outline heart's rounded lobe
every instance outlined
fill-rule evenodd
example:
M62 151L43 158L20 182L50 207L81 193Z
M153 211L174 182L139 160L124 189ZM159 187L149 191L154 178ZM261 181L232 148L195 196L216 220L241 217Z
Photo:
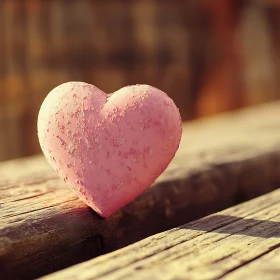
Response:
M155 181L168 165L175 154L180 142L182 131L182 124L179 112L173 101L163 92L153 87L146 85L137 85L125 87L108 96L95 86L81 82L68 82L57 87L51 91L45 99L40 110L38 120L38 133L40 145L47 159L57 172L74 190L83 201L103 217L107 217L133 200Z

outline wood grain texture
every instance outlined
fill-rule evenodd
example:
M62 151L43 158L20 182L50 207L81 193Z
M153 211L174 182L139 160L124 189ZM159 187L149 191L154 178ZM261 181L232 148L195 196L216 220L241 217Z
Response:
M280 248L277 247L270 252L261 257L260 257L253 261L239 268L238 270L234 271L223 278L221 279L226 280L230 280L243 279L245 280L250 279L254 279L258 280L263 279L274 280L279 279L280 271L280 265L279 267L280 259Z
M167 279L244 279L279 279L280 239L279 229L280 223L280 189L263 196L185 225L156 235L117 251L94 259L42 278L46 280L67 279L79 279L83 280L96 279L142 279L152 279L156 280Z
M212 119L192 122L185 125L182 141L178 152L168 168L148 190L132 203L105 220L99 217L78 199L75 195L55 173L41 156L0 163L0 272L8 279L29 279L41 276L120 248L159 232L178 226L187 222L268 192L278 187L280 183L280 120L279 116L280 103L273 103L258 107L220 116Z

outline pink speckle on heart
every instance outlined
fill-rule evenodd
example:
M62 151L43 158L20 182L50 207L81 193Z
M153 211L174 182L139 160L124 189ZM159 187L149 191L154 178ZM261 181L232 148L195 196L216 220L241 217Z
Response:
M41 147L47 159L58 173L73 189L83 201L103 217L107 217L133 200L155 181L158 176L164 171L177 151L180 142L182 131L182 124L179 112L173 101L164 92L148 85L137 85L125 87L109 95L92 85L81 82L68 82L57 87L48 94L41 107L38 119L38 134Z

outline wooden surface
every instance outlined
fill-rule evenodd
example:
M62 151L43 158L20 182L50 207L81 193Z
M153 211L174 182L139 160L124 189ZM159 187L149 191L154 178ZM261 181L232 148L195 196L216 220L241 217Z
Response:
M183 137L178 153L168 168L150 188L136 200L108 219L103 220L81 202L71 190L55 174L42 156L0 163L0 274L7 279L32 279L125 246L151 235L177 226L248 199L268 192L278 187L280 183L280 120L279 115L280 103L273 103L232 114L228 114L215 118L193 122L185 125Z
M87 280L92 279L123 279L151 279L155 280L196 279L223 279L227 280L238 279L279 279L280 265L280 189L271 193L245 203L201 219L148 238L125 248L72 267L44 278L44 280L73 279Z

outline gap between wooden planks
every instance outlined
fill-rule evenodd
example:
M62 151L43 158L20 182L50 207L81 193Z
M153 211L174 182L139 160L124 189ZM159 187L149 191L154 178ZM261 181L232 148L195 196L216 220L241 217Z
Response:
M171 280L186 279L203 279L207 280L216 279L232 280L237 279L279 279L280 271L280 189L258 198L177 228L161 233L109 254L94 259L42 278L42 280L71 279L87 280L92 279L116 280L135 279Z
M57 176L42 156L0 163L0 274L7 279L32 279L58 270L120 248L156 233L169 229L251 198L268 192L278 187L280 183L280 120L279 115L280 103L277 102L205 120L196 121L185 124L182 141L178 152L168 168L160 177L143 195L108 219L103 220L79 200L75 194Z

